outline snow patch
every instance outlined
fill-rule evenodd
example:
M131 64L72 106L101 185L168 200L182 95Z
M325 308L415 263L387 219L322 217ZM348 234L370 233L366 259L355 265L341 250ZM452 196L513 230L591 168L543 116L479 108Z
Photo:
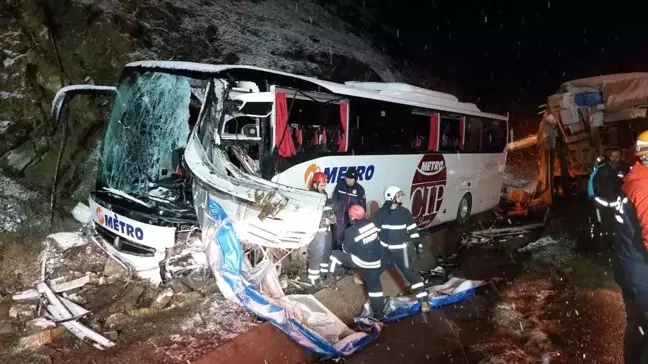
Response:
M4 134L13 123L14 122L8 121L0 121L0 135Z
M17 93L8 92L4 91L0 91L0 99L21 99L25 97L24 95Z
M518 252L525 253L530 253L535 261L554 266L564 266L572 260L574 255L573 251L575 247L575 241L567 238L557 238L550 236L544 236L522 248L518 249Z
M35 193L26 189L12 180L0 174L0 184L2 187L0 194L0 231L5 232L13 232L18 231L22 224L26 222L28 216L36 214L36 209L43 210L43 204L37 202L38 195Z
M23 54L19 54L11 58L7 58L3 60L3 66L6 68L13 66L18 59L22 58L26 56ZM3 51L8 55L11 56L15 55L15 53L7 50Z

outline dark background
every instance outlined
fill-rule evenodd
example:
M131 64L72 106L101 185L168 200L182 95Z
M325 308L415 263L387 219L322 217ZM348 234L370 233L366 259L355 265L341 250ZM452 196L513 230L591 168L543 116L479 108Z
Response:
M500 113L511 112L512 126L532 132L537 126L539 105L565 81L602 74L643 71L648 70L648 1L601 1L533 0L511 1L477 0L469 1L435 0L367 0L362 5L383 24L372 26L371 33L378 37L391 55L412 61L443 82L442 88L459 95L462 100L475 102L482 110Z

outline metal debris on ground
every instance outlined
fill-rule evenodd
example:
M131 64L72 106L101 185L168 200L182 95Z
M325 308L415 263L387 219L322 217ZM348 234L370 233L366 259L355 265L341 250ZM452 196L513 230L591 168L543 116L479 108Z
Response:
M533 231L544 227L546 223L534 223L525 225L502 228L492 228L469 232L469 233L462 235L462 244L469 246L491 242L495 240L502 241L507 237L519 236L520 237Z
M113 347L115 343L89 328L76 321L90 314L90 312L77 304L58 294L81 287L89 282L89 275L70 281L57 284L51 282L51 286L43 281L37 284L36 289L32 289L12 296L15 301L36 299L34 298L40 298L42 308L38 311L43 315L39 317L43 319L48 326L56 326L61 325L78 338L82 340L89 339L93 346L101 350L105 348Z

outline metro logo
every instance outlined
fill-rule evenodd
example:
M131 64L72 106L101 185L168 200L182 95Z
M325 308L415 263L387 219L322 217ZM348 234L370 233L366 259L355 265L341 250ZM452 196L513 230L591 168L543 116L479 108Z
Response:
M374 165L369 165L367 166L351 166L329 167L325 167L323 172L327 175L328 183L336 183L344 178L344 174L350 169L355 168L357 172L357 181L367 181L372 179L375 173L375 169ZM312 179L314 174L323 170L316 164L312 164L307 167L304 176L304 182L308 190L312 187Z
M427 176L430 176L439 173L443 170L445 169L445 161L423 161L422 163L421 161L419 168L417 168L418 172Z
M446 185L447 175L446 164L443 155L439 154L431 154L422 157L414 175L410 194L412 210L411 211L419 228L425 228L431 225L442 205Z
M129 224L119 220L117 214L114 214L114 216L107 215L103 213L103 209L101 207L97 207L95 210L97 217L97 222L102 226L110 229L122 234L124 234L140 241L144 239L144 234L142 229L138 227L135 227Z

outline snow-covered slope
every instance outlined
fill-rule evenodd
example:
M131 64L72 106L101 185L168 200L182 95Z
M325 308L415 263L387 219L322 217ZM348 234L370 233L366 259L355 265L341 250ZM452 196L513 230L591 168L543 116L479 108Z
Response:
M115 84L122 66L128 62L145 59L167 59L213 63L241 63L270 68L337 81L352 80L413 81L402 78L392 59L376 49L370 35L342 20L338 14L356 6L358 24L370 22L355 2L348 0L322 2L303 0L221 0L215 1L177 0L6 0L0 3L0 65L0 172L48 193L54 173L62 135L62 126L55 126L48 120L50 103L55 92L63 85L79 83L102 84ZM91 180L93 155L102 136L106 106L95 100L78 98L70 106L65 152L61 164L59 185L64 198L86 196Z

